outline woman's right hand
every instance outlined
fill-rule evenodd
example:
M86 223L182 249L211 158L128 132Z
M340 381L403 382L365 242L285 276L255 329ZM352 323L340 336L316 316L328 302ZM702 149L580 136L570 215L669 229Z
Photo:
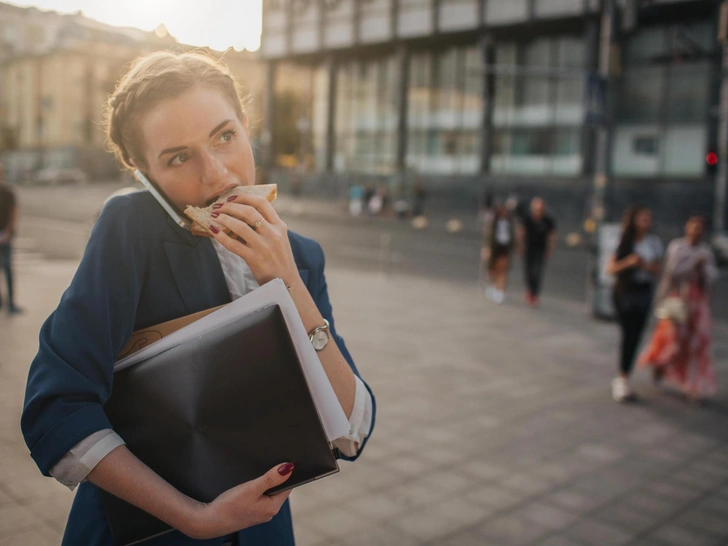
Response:
M624 258L625 267L628 268L640 267L642 264L642 258L638 254L634 253Z
M196 507L194 517L190 518L189 527L178 529L194 539L209 539L227 535L258 524L268 522L276 515L290 494L291 490L270 496L264 495L265 491L284 483L290 478L294 467L293 463L287 463L272 469L257 479L242 484L220 494L215 500L208 504L200 503Z

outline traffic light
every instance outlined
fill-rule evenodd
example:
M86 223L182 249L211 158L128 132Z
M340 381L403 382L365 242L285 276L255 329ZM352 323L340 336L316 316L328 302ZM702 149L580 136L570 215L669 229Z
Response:
M706 170L706 175L716 175L717 171L719 159L717 152L714 150L709 150L706 154L705 158Z

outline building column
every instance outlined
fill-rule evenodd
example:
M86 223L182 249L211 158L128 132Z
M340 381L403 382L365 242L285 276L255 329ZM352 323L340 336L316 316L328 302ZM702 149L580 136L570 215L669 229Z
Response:
M410 54L406 44L400 44L396 53L399 77L397 96L398 118L396 139L396 160L395 169L397 173L404 173L406 170L406 160L408 144L408 102Z
M585 63L583 68L585 73L584 84L586 86L590 85L590 76L597 73L599 68L599 51L600 45L599 20L596 18L590 18L588 22L585 35L586 49ZM582 174L586 177L594 175L595 163L596 144L594 126L586 118L582 130L582 143L581 147L582 163ZM584 92L586 96L588 90L585 87Z
M328 85L328 102L327 123L326 140L325 161L326 171L333 174L336 143L336 121L335 116L336 112L337 92L337 87L336 83L337 77L337 63L334 56L330 54L327 59Z
M614 100L612 86L610 79L611 56L614 32L615 6L615 0L604 0L602 7L600 35L599 42L599 53L598 72L603 82L606 103L603 119L597 128L593 188L593 194L592 217L598 222L615 217L615 211L611 210L613 186L611 167L611 151L613 139L613 106Z
M715 182L715 203L713 227L716 232L725 230L728 222L726 212L728 196L728 43L723 43L722 48L722 66L720 82L720 95L717 142L718 158L719 162Z
M494 136L493 131L493 115L495 103L495 90L496 76L493 70L495 63L495 44L492 35L483 35L480 41L482 63L483 99L483 105L480 132L480 140L481 144L480 155L480 173L485 176L489 175L491 170L490 161L492 153Z
M262 154L261 162L264 167L270 168L274 165L275 159L275 151L274 146L275 136L274 132L275 122L275 88L277 63L274 61L267 62L265 106L266 107L264 128L260 138L261 142Z

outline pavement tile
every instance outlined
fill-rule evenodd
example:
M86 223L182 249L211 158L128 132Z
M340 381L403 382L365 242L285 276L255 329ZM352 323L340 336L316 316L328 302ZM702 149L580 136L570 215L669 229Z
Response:
M386 494L379 495L357 495L347 502L347 506L355 513L359 514L368 521L374 522L388 520L408 510L407 505L396 501Z
M467 531L459 532L452 536L428 543L428 546L500 546L500 543L495 541L488 541L478 534L472 531L468 530Z
M44 527L45 526L37 526L32 529L26 529L14 534L0 536L0 546L58 546L62 539L62 534Z
M371 526L369 521L362 518L357 514L353 513L346 505L313 512L309 512L300 518L301 523L305 524L309 528L319 531L325 538L332 538L339 539L353 532L365 529Z
M523 502L526 497L524 494L502 486L496 485L487 485L482 487L474 489L464 494L465 499L479 506L485 506L497 511L505 510Z
M374 545L389 546L419 546L422 542L413 538L391 529L383 526L373 526L365 530L355 532L350 535L343 537L335 542L336 546L370 546Z
M577 540L571 537L561 534L557 534L538 541L538 546L587 546L586 543Z
M675 546L718 546L726 543L718 538L673 524L668 524L648 536L661 541L668 545Z
M588 544L592 544L602 546L618 546L627 545L636 538L635 534L610 524L602 523L592 518L581 520L565 531L566 535L582 541Z
M494 482L512 475L514 471L509 468L500 466L493 464L487 459L482 459L480 460L470 460L459 466L460 470L477 478L482 482Z
M549 529L517 516L511 514L488 520L477 527L477 531L487 540L495 541L502 546L517 546L529 544L536 541L548 533Z
M315 546L320 544L327 540L327 537L320 531L309 526L304 522L300 521L298 518L294 520L294 533L296 546Z
M397 517L388 522L387 526L392 528L402 533L411 538L421 541L437 540L464 528L463 524L458 521L439 512L437 505L433 507L425 507Z
M651 514L657 517L666 517L671 516L680 511L683 503L677 503L671 500L662 498L646 492L642 491L628 495L620 500L625 504L643 512Z
M523 473L516 473L499 482L498 484L530 496L536 495L544 492L552 488L551 484L541 480L529 474Z
M591 511L597 507L605 504L605 501L593 497L589 494L573 489L564 489L543 497L541 500L559 507L563 508L576 514L582 514Z
M663 519L652 514L622 503L618 502L594 513L593 517L598 520L612 525L625 530L640 534L657 526L663 522Z
M719 537L728 537L728 518L719 516L714 513L697 508L694 508L678 517L675 523L683 527Z
M532 521L544 527L554 530L558 530L567 527L577 520L578 516L571 512L540 501L536 501L519 508L518 514L527 520Z

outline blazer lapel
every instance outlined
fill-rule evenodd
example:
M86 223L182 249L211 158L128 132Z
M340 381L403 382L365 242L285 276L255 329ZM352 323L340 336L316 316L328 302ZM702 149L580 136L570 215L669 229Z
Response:
M178 227L175 232L182 236L175 241L165 241L164 247L173 277L188 313L193 313L226 303L230 301L230 297L219 260L210 241L192 236Z

